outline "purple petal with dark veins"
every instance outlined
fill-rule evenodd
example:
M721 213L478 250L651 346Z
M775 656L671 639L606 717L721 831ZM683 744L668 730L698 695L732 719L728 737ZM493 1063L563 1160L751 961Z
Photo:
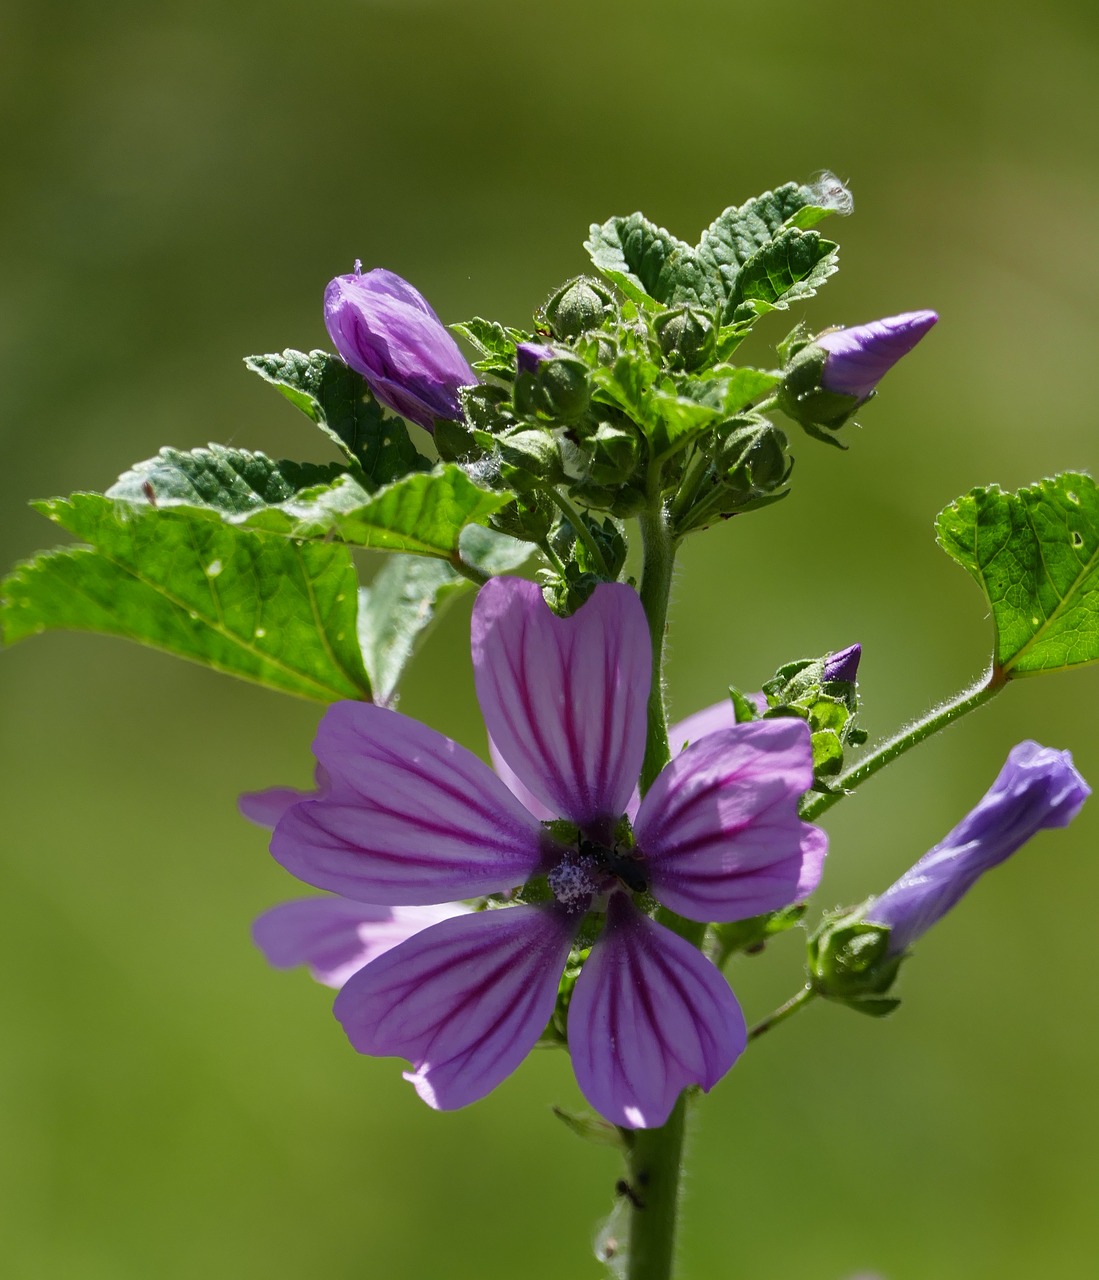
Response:
M1067 826L1092 792L1074 766L1070 753L1040 746L1031 740L1014 746L993 785L973 810L944 838L866 909L865 920L890 927L889 955L899 954L951 909L983 873L1002 862L1041 829Z
M469 908L460 903L418 907L381 907L334 896L298 899L280 904L260 915L253 924L253 939L271 966L285 970L305 964L316 981L336 989L364 965L425 928L446 919L469 912Z
M636 844L646 863L651 890L660 902L690 919L709 922L734 921L787 905L809 895L819 881L827 845L823 831L799 820L796 805L813 780L809 727L799 719L777 717L714 732L690 745L663 770L641 804L635 825Z
M442 1111L463 1107L485 1096L518 1067L546 1027L555 1005L559 981L571 947L576 921L546 906L516 906L471 914L432 926L391 950L350 978L336 999L334 1010L355 1049L364 1054L405 1057L414 1067L407 1075L427 1104Z
M569 1006L568 1037L576 1078L588 1102L607 1119L628 1129L664 1125L682 1089L698 1084L706 1092L729 1070L746 1045L746 1028L742 1012L724 977L709 960L682 938L640 913L623 893L615 893L609 902L606 926L581 971Z
M461 415L458 397L459 388L477 383L478 379L462 355L456 343L422 295L396 274L380 268L361 274L338 276L327 285L324 302L326 328L342 360L364 377L379 401L404 417L431 431L436 418L457 420Z
M473 611L472 650L478 696L492 742L518 779L549 810L584 827L620 817L625 810L644 756L646 717L652 658L647 621L636 593L624 584L600 584L582 607L569 618L557 618L547 606L536 583L498 576L481 588Z
M313 791L288 787L273 787L258 791L241 793L238 797L238 809L246 819L261 827L272 829L290 806L303 800L315 798L327 789L327 779L324 770L318 765L315 770L315 786Z
M278 823L271 841L271 853L285 868L305 882L357 900L388 905L420 905L453 901L507 890L527 879L540 864L545 838L543 828L484 762L455 742L397 712L371 704L349 701L330 706L318 729L313 751L329 776L329 790L322 796L293 805Z

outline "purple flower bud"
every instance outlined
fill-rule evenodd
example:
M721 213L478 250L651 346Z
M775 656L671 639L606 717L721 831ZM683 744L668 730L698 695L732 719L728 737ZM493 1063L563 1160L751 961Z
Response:
M548 345L536 343L521 343L516 345L516 363L518 371L532 374L536 373L539 366L544 360L556 358L557 352Z
M861 645L856 643L840 651L832 654L824 662L823 675L823 681L836 681L854 683L856 679L861 655Z
M476 384L478 380L453 339L422 295L395 273L379 268L360 275L358 262L354 274L336 277L325 289L325 325L341 359L365 378L378 401L407 419L431 431L436 418L458 420L461 416L457 392L462 387Z
M857 397L859 401L865 400L890 368L914 347L939 319L934 311L920 310L886 318L850 328L826 333L816 338L815 345L827 353L821 376L821 385L825 391Z
M876 900L871 901L862 916L867 922L891 929L887 955L898 955L955 905L983 873L1003 861L1040 829L1067 826L1091 791L1073 765L1070 752L1050 749L1026 740L1013 748L992 787L967 817Z

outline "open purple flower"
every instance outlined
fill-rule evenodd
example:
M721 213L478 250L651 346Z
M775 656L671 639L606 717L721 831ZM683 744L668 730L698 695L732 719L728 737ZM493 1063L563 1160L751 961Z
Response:
M891 929L886 955L899 955L953 907L983 873L1002 862L1041 829L1066 826L1075 817L1091 790L1073 765L1070 753L1044 747L1026 740L1012 749L996 781L974 809L942 840L881 895L870 903L862 914L867 922Z
M820 879L825 835L797 817L797 800L813 781L808 726L796 719L779 719L722 729L692 744L665 768L638 807L631 840L621 825L644 755L651 652L646 620L636 593L621 584L602 584L575 616L554 617L534 583L498 577L482 588L473 613L472 648L478 695L493 746L540 808L575 826L574 840L546 827L484 763L453 741L391 710L355 701L336 704L324 716L313 749L327 776L327 790L290 807L276 826L271 852L296 877L351 899L389 906L415 906L502 895L530 882L526 900L448 919L416 934L349 977L334 1010L360 1052L409 1058L417 1091L434 1107L452 1109L480 1099L515 1069L540 1037L555 1007L560 977L588 912L603 911L603 926L572 992L567 1035L579 1084L591 1104L614 1123L634 1127L662 1124L685 1086L713 1087L745 1047L745 1022L724 977L702 954L640 909L648 894L689 919L731 921L775 909L806 896Z
M865 324L829 332L815 338L815 346L827 352L820 378L821 385L826 391L855 397L861 402L869 396L884 375L925 336L938 320L937 314L928 309L888 317Z
M457 420L461 417L458 390L479 381L453 339L423 296L398 275L380 267L361 275L358 262L355 273L334 278L326 288L324 303L326 327L342 360L362 375L379 401L407 419L431 431L436 418Z

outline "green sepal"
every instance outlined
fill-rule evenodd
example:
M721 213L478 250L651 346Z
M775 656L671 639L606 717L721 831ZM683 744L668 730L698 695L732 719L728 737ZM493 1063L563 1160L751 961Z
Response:
M335 356L318 349L306 354L289 348L282 353L246 357L245 366L278 389L280 393L322 429L360 470L371 485L382 485L415 471L430 469L431 463L414 447L405 424L399 418L386 416L364 379Z
M778 405L786 415L803 427L814 438L842 448L846 447L830 433L840 429L874 393L861 400L854 396L828 391L822 387L821 380L828 353L812 341L799 346L786 363L777 398Z
M994 666L1001 680L1065 669L1099 661L1099 491L1093 478L1083 473L1064 473L1012 494L994 486L973 490L940 513L936 525L938 544L978 582L990 607L995 631Z
M807 951L810 985L817 994L872 1016L884 1016L900 1003L898 999L885 997L895 980L906 953L889 956L890 929L864 920L864 913L869 905L869 900L852 911L834 913L826 916L807 942Z
M624 1153L629 1151L632 1144L627 1138L628 1131L621 1129L592 1112L572 1112L555 1105L552 1109L553 1113L572 1132L580 1138L602 1145L613 1147Z
M719 968L723 967L731 956L738 953L757 954L761 952L769 939L800 924L807 910L807 903L796 903L782 909L738 921L711 925L706 950L710 958Z
M861 745L867 737L857 724L858 698L857 683L824 679L825 657L812 659L800 659L784 665L762 686L768 705L765 717L795 715L805 720L810 727L814 772L814 790L829 791L828 780L843 772L845 749Z

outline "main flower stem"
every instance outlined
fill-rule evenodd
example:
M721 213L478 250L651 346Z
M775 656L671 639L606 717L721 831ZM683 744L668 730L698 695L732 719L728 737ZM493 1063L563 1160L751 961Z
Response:
M987 702L1006 685L1007 677L996 668L976 685L937 708L922 719L906 727L878 747L867 757L836 779L833 792L813 795L802 805L801 816L807 820L813 820L887 765L927 738L938 732L957 719Z
M667 617L675 555L675 542L666 509L658 494L639 518L643 552L643 563L639 594L649 625L653 651L652 682L649 697L646 748L640 781L641 793L646 792L670 758L668 742L663 671Z
M630 1280L669 1280L672 1275L681 1167L688 1101L687 1095L681 1095L663 1127L634 1131L629 1149L627 1186L631 1205L626 1277ZM646 749L640 784L642 793L646 792L669 759L663 673L667 616L675 554L675 540L667 512L655 481L649 506L639 517L644 559L639 593L649 625L653 652L652 684L649 698ZM667 922L696 946L701 945L706 927L671 916Z

